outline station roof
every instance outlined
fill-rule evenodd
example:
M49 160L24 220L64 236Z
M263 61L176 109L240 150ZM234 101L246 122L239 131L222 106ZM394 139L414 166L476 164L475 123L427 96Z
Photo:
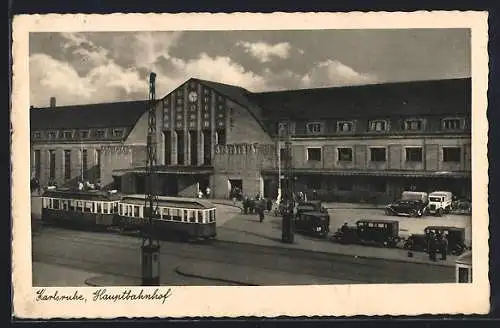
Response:
M264 114L270 118L286 117L291 119L330 118L385 117L396 115L400 116L425 115L453 115L471 113L471 78L454 79L401 82L348 86L255 93L248 94L248 99L265 109Z
M148 101L133 101L105 103L51 107L37 108L30 108L30 120L31 130L64 129L110 128L111 127L133 127L141 116L141 115L147 111Z

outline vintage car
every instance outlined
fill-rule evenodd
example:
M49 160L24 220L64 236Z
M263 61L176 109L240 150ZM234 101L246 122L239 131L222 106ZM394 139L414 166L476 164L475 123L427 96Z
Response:
M303 212L296 216L295 221L295 231L308 235L312 235L320 237L325 238L327 237L329 232L330 218L328 214L323 212L313 212Z
M299 202L297 205L296 216L300 215L301 213L310 212L316 212L327 213L327 208L323 207L321 201L316 201L312 200L314 201L307 201Z
M429 238L432 232L435 235L442 235L445 233L447 234L448 244L448 254L458 255L462 254L467 248L465 244L465 229L463 228L452 227L442 226L429 226L424 229L424 234L416 234L412 235L405 241L404 248L415 251L419 251L428 252ZM439 248L439 239L437 243L437 248Z
M426 214L426 205L418 200L400 200L386 206L386 214L389 215L405 216L416 217L420 217Z
M409 216L416 217L424 216L427 212L428 198L428 194L424 192L404 191L402 194L401 199L386 206L385 211L387 215Z
M446 191L435 191L429 194L428 213L434 215L441 216L444 214L448 214L451 212L453 203L453 193Z
M396 247L400 241L399 232L399 222L394 220L358 220L355 227L343 226L331 237L333 241L345 244L358 244L378 246L389 247Z

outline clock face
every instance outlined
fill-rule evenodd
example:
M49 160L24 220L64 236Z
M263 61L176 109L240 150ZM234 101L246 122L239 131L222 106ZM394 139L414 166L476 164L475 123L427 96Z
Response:
M195 102L196 101L198 97L197 98L197 93L193 91L194 92L190 92L188 96L190 101L193 102Z

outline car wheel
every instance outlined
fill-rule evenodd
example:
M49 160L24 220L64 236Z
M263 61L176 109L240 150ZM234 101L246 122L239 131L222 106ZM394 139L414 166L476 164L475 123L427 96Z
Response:
M393 214L392 213L389 209L386 209L385 212L385 214L389 216Z
M423 215L422 210L418 210L417 215L419 217L421 217Z
M437 216L441 217L443 213L441 208L439 208L436 212Z

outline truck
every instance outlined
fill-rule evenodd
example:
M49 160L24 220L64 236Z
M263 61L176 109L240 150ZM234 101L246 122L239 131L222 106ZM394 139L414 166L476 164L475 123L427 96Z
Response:
M447 214L451 212L453 200L453 196L452 192L446 191L434 191L429 194L429 199L428 210L429 214L433 215L442 216L443 214Z

